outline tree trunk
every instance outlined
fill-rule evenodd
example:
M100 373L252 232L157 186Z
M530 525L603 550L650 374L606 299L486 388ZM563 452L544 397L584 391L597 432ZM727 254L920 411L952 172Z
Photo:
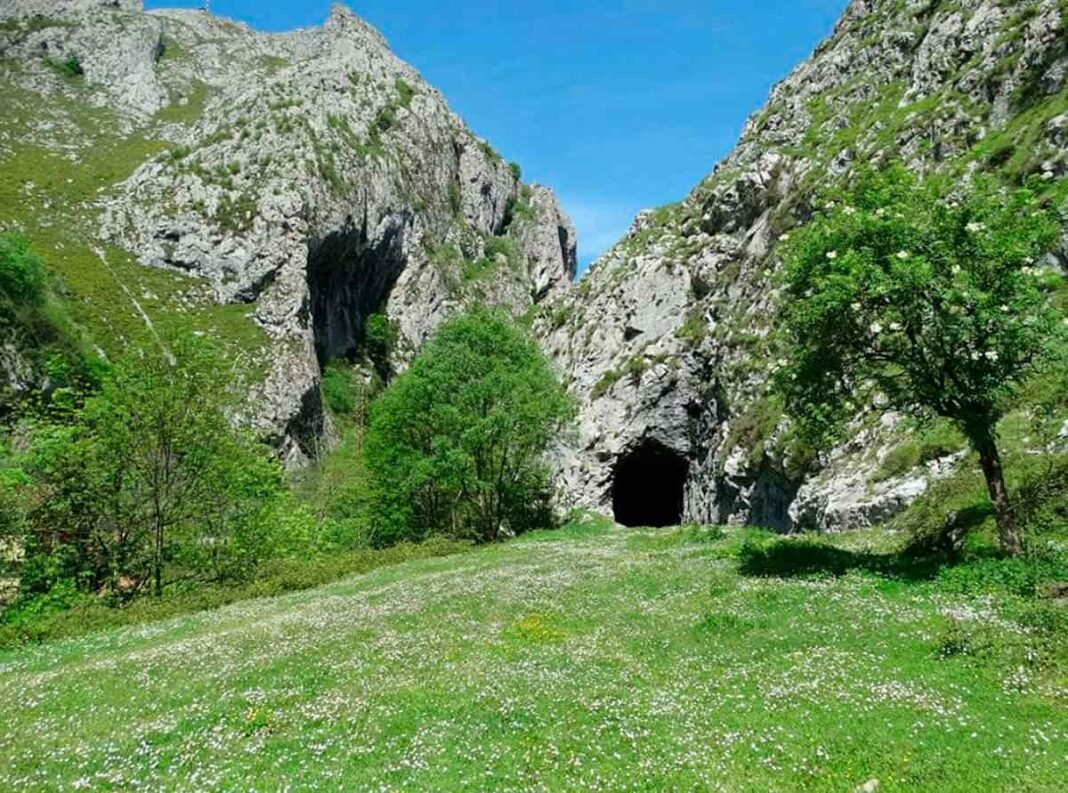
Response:
M158 515L155 522L154 541L154 593L155 597L161 597L163 588L162 583L163 532L163 525Z
M1005 482L1000 456L993 433L990 428L984 428L976 433L974 440L993 507L1001 548L1007 554L1013 556L1019 555L1022 550L1022 541L1013 515L1008 492Z

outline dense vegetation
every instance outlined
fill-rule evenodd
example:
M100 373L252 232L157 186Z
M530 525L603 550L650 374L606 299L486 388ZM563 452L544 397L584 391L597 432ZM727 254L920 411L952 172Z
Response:
M98 382L98 361L86 348L80 333L68 314L59 283L49 275L44 264L21 235L9 233L0 235L0 342L19 352L21 363L8 364L20 379L43 378L47 383L47 395L59 406L76 391L88 389ZM0 380L0 422L11 419L15 413L25 410L27 395L10 382Z
M241 367L200 335L187 332L150 333L111 364L88 355L41 262L19 236L0 237L0 292L6 327L29 360L30 380L8 390L0 441L0 598L13 601L0 618L0 641L69 634L87 628L228 602L242 593L255 594L323 583L325 570L338 575L395 559L456 552L469 540L485 541L552 524L542 453L571 408L536 346L501 316L485 310L448 322L407 371L387 388L397 330L383 314L369 317L357 361L331 361L323 367L322 400L340 437L335 447L324 446L314 469L288 481L272 451L235 422L246 387ZM130 606L150 593L155 606ZM371 550L400 544L401 553ZM449 538L416 548L439 534Z
M1057 361L1068 338L1060 313L1050 305L1050 287L1062 279L1037 263L1057 240L1060 227L1054 214L1042 208L1028 189L1009 193L984 178L950 192L935 178L920 183L901 168L860 175L855 190L827 208L789 242L784 273L786 297L783 314L788 349L778 374L787 407L806 434L825 443L840 438L844 425L864 405L907 413L919 418L938 416L952 421L977 451L994 508L1004 551L1015 555L1023 548L1011 507L996 437L997 426L1028 379Z

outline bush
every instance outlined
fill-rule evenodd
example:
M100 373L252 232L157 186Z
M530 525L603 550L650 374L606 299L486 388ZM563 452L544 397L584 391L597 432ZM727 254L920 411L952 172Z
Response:
M386 132L393 127L396 122L396 108L392 105L386 105L381 109L376 117L374 124L376 129L381 132Z
M397 342L399 332L396 323L389 319L385 314L377 313L369 316L366 321L364 331L364 343L369 357L380 369L388 367L388 363Z
M46 64L61 76L68 78L74 78L84 75L84 69L77 54L71 54L62 60L46 59Z
M39 306L44 302L47 280L43 263L30 249L24 238L16 234L2 234L0 238L0 296L16 306Z
M548 474L542 458L549 441L570 415L572 407L537 346L500 314L480 310L447 322L391 387L372 405L367 440L367 460L374 480L373 511L376 543L384 543L438 533L486 541L550 524Z
M395 85L398 95L398 102L401 107L408 108L415 93L414 89L401 77L395 79Z
M339 417L350 417L356 413L361 403L361 385L353 368L343 361L328 361L322 369L321 388L324 403L331 413Z

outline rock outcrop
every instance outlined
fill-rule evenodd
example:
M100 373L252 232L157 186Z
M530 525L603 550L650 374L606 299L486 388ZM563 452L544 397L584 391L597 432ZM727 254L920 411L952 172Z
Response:
M548 188L522 185L518 170L467 129L438 92L391 52L379 33L342 6L335 6L324 27L271 36L200 11L144 11L135 0L15 0L0 7L0 53L5 81L27 101L64 110L25 133L0 135L0 150L17 162L28 140L48 153L63 154L76 169L110 136L137 143L137 169L85 200L84 235L132 255L145 267L196 278L198 298L226 306L243 306L265 338L251 354L262 373L248 402L250 419L297 464L309 454L324 429L317 388L322 361L352 354L361 342L364 322L371 313L384 312L399 326L398 366L451 313L475 301L497 304L518 315L570 283L576 267L576 234ZM96 109L109 115L87 138L80 116Z
M819 473L806 475L784 441L786 425L768 383L773 364L769 336L777 307L775 243L790 229L806 221L821 190L839 183L861 164L900 160L918 172L938 170L965 178L976 169L996 170L1010 183L1037 175L1049 200L1064 204L1068 156L1064 143L1068 41L1065 5L1057 0L962 0L853 0L828 41L772 91L767 106L748 121L736 149L680 204L641 214L630 231L569 293L559 295L542 310L536 327L582 409L576 438L558 452L563 503L611 511L622 471L648 461L650 475L671 458L674 480L657 482L647 496L675 506L677 519L704 522L749 522L786 530L797 526L830 529L864 526L892 515L953 466L956 453L879 482L873 473L898 441L893 418L882 425L861 413L850 442L822 460ZM1047 265L1068 262L1068 244Z

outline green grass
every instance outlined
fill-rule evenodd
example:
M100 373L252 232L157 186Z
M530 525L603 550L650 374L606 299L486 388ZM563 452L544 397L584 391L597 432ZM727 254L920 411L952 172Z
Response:
M85 85L71 88L71 94L53 94L47 111L58 127L48 147L34 142L23 125L27 112L15 112L0 120L0 131L10 131L12 143L0 151L0 227L18 228L52 271L60 277L69 291L72 318L84 327L90 339L110 355L120 353L128 344L143 341L149 332L141 312L147 314L159 332L188 327L217 337L229 353L253 361L268 341L260 328L249 317L249 306L215 304L204 281L177 273L141 266L129 252L101 242L97 236L99 220L97 202L108 195L142 163L166 151L168 145L138 132L124 138L115 134L115 120L108 112L88 107ZM0 90L18 111L39 103L41 99L0 77ZM259 372L259 364L250 364L249 373ZM96 253L102 250L106 263Z
M832 540L780 540L755 531L686 529L624 531L594 520L466 554L405 562L315 589L0 654L0 787L7 789L215 786L225 789L276 789L287 783L335 789L851 790L873 778L886 790L1056 790L1063 783L1068 745L1064 653L1064 606L1018 593L994 559L943 570L903 568L890 563L899 538L877 530Z
M253 581L206 584L198 581L186 588L176 586L167 590L162 598L140 598L118 609L92 597L75 595L68 608L51 609L44 602L24 609L16 605L0 624L0 651L29 643L77 637L104 630L153 622L180 615L207 611L245 600L268 597L304 590L330 583L342 578L415 559L437 558L471 550L471 544L437 538L419 544L403 543L383 549L363 549L269 560L260 568Z
M156 120L162 123L176 123L189 125L194 123L200 119L210 97L210 89L208 85L200 81L194 81L187 95L180 99L176 99L157 113Z

